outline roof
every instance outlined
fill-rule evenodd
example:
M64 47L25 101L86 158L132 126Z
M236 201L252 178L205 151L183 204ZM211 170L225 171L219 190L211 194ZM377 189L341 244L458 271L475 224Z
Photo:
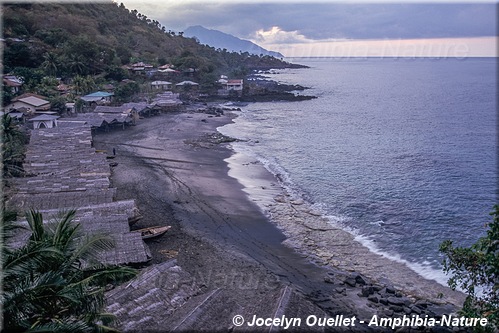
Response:
M37 107L49 104L49 101L43 99L37 98L39 97L29 96L31 97L27 97L17 100L20 102Z
M89 96L91 97L83 96L82 95L81 100L82 100L86 102L94 102L102 100L105 97L99 97L97 96L98 97L93 96L95 97Z
M4 78L3 81L6 86L13 87L18 87L22 86L22 82L20 82L17 80L8 78Z
M110 234L115 243L115 247L98 254L104 263L113 265L145 262L150 259L150 252L138 232L130 232L129 221L141 216L133 200L121 201L113 201L116 194L116 188L111 187L110 177L111 171L105 154L99 153L91 146L92 136L90 126L81 125L33 132L26 150L26 157L23 163L25 171L32 177L20 177L13 180L14 193L6 202L7 208L14 209L22 216L27 209L32 208L44 211L44 217L48 217L63 209L78 208L74 222L80 223L85 234ZM20 233L19 246L27 239Z
M32 93L24 93L24 94L17 96L12 99L12 102L17 101L23 99L27 97L36 97L40 99L45 99L46 97L44 96Z
M229 84L243 84L243 80L241 79L230 79L232 80L228 80L227 83L227 84L231 85Z
M199 84L192 81L183 81L175 85L177 86L192 85L199 85Z
M99 91L97 92L93 92L95 93L88 94L82 97L101 97L101 98L113 96L114 94L112 93Z
M24 115L24 113L20 112L11 112L7 114L12 118L14 118L18 119L23 117Z
M167 69L159 69L159 72L172 72L179 73L179 71L169 68L165 68Z
M151 82L151 85L170 85L173 83L166 81L155 81Z
M122 106L115 107L111 106L98 106L92 111L95 113L124 113L130 108L126 108L128 107L122 105Z
M56 116L43 114L43 115L38 116L30 119L29 121L47 121L54 120L59 118L59 116Z
M130 103L125 103L121 106L126 109L131 109L135 108L135 110L140 112L141 111L149 107L149 106L147 103L143 102L128 102Z

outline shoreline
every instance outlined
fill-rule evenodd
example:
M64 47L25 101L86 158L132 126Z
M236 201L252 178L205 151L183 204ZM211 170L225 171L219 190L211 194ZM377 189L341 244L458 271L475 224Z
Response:
M235 155L227 160L231 169L230 175L236 178L245 186L244 190L249 196L269 218L270 223L275 224L287 237L284 243L320 266L324 266L345 271L356 271L376 281L388 280L397 288L416 298L424 298L436 303L447 302L460 306L464 300L464 294L451 290L437 281L425 277L417 272L403 259L393 258L362 243L357 236L331 220L320 211L315 209L312 204L303 199L298 195L290 193L282 183L256 158L248 156L236 149ZM273 179L264 176L260 178L254 177L258 174L269 173Z
M236 152L226 144L216 141L216 129L231 122L234 115L215 117L205 114L184 112L172 114L165 114L139 122L137 126L120 131L97 134L94 140L96 148L110 151L116 147L118 166L113 169L112 182L118 189L118 199L135 198L144 217L134 228L168 224L173 228L162 237L148 243L153 255L152 265L173 259L194 277L194 283L200 286L201 293L222 289L228 290L222 301L231 304L232 300L245 299L245 305L226 305L235 312L241 306L248 311L267 307L261 299L266 295L271 298L276 288L291 287L298 300L290 309L307 313L354 314L362 318L368 318L374 313L383 313L385 306L368 301L366 297L359 297L365 284L377 286L386 291L391 285L406 292L413 302L427 298L433 303L424 307L436 311L437 304L450 302L458 305L460 293L442 298L428 297L418 287L421 277L401 284L379 276L370 277L353 262L345 259L338 262L324 259L335 257L329 251L335 251L338 258L348 254L347 248L354 246L362 247L364 259L369 260L373 254L354 240L350 234L332 226L304 203L295 201L284 194L276 179L260 162ZM256 282L251 289L231 286L228 277L237 273ZM383 270L388 258L373 264L372 269ZM350 285L347 281L353 274L365 283ZM221 314L212 320L222 326L227 318ZM328 239L331 235L338 246L329 248ZM438 284L446 293L451 290L430 280L429 284ZM408 291L407 282L417 285ZM455 307L444 306L447 312Z

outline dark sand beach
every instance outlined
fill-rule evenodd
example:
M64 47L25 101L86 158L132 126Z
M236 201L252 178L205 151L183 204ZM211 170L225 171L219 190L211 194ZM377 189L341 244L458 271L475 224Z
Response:
M216 291L220 294L218 306L209 311L211 317L204 322L202 328L227 330L233 328L232 319L234 314L277 315L275 301L281 299L288 288L294 290L286 308L297 316L342 314L346 316L352 315L368 320L373 314L382 313L382 305L360 296L364 283L345 284L347 278L361 274L369 284L392 286L413 303L422 300L431 300L423 309L437 309L433 303L441 303L439 312L452 311L453 307L445 304L460 304L464 299L463 295L432 281L426 280L404 265L373 253L356 241L352 235L332 225L302 202L286 194L275 178L260 164L250 158L234 153L215 129L230 122L233 116L229 114L216 118L202 113L184 112L157 116L142 120L134 127L97 134L94 138L95 148L112 152L115 147L117 166L113 168L112 183L118 190L118 199L135 199L144 218L132 227L138 228L156 225L171 225L172 229L161 237L147 242L153 255L152 265L176 258L177 264L192 276L202 295ZM363 330L357 326L353 331Z

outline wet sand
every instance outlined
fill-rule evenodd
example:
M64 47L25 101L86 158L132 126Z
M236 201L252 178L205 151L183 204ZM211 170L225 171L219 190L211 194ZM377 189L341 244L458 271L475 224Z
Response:
M328 313L353 314L367 318L376 312L365 299L357 296L358 290L350 289L338 295L338 283L325 282L325 276L346 276L353 270L381 283L387 282L415 297L432 300L436 302L460 304L463 300L463 295L432 281L424 279L404 265L375 254L354 240L352 235L332 225L304 203L286 194L275 178L258 162L244 155L234 154L228 143L219 143L215 129L230 122L231 116L213 117L199 113L174 113L141 120L135 127L97 134L94 139L95 148L111 152L115 148L117 166L113 168L112 183L118 190L118 199L135 198L144 218L132 227L137 228L155 225L171 225L172 229L162 237L148 243L153 254L153 264L176 258L179 265L194 276L202 277L202 287L207 291L220 287L232 289L231 297L246 306L256 306L264 293L278 286L289 285L300 292L311 312L326 308ZM254 287L251 294L226 277L236 274L250 278ZM321 295L334 295L334 300L329 299L325 308Z

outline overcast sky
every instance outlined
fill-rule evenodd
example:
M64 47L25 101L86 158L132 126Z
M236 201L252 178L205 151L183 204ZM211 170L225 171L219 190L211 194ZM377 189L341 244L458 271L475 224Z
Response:
M399 42L409 40L431 39L431 43L438 41L454 41L454 45L469 42L465 46L461 45L461 51L467 48L469 52L474 52L476 47L481 47L485 50L495 52L497 36L496 17L498 13L496 2L472 3L426 2L420 3L396 2L374 3L365 1L361 3L326 1L311 3L291 1L258 1L248 2L220 0L216 1L169 0L165 1L146 0L139 2L135 0L115 0L124 3L128 9L136 9L150 18L157 20L171 30L181 31L192 25L201 25L207 28L219 30L241 38L251 40L264 47L290 54L307 44L310 53L319 48L311 48L312 44L323 45L320 52L330 52L335 46L354 41L367 40L372 46L374 41L380 41L384 43ZM328 51L324 51L325 44L329 45Z

